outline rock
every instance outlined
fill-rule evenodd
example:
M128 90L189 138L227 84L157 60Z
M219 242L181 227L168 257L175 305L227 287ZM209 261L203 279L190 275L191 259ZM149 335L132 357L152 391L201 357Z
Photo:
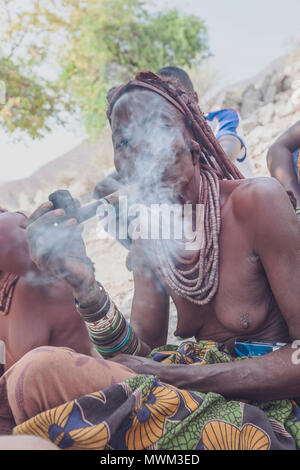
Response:
M264 142L261 142L253 146L251 154L252 154L253 158L260 155L269 147L268 143Z
M264 135L265 131L264 127L260 125L257 125L254 130L250 133L248 134L247 139L252 141L251 142L254 144L256 144L260 142L263 135Z
M275 107L274 103L270 103L260 108L257 114L257 119L259 124L264 125L265 125L271 122L272 119L275 114Z
M252 84L247 87L242 96L242 101L240 111L241 116L244 120L248 118L263 104L262 99L262 95L261 90L257 88Z
M261 87L262 98L265 104L268 104L273 102L279 90L280 86L277 75L268 74L265 78Z
M271 84L266 91L263 96L263 100L265 104L272 103L274 102L277 92L277 88L276 84Z
M276 81L272 75L271 74L266 76L261 87L262 100L263 100L265 104L268 104L273 102L277 94L278 85Z
M291 123L290 126L291 126L297 122L300 121L300 108L299 111L298 111L292 115Z
M287 116L292 113L295 109L290 99L289 101L285 102L281 102L277 103L276 108L276 115L281 118Z
M281 91L284 92L290 90L292 87L293 80L292 79L290 76L285 75L281 82Z
M238 111L240 111L241 101L241 96L236 92L230 90L230 91L225 92L225 93L221 106L222 109L235 109Z
M245 134L249 134L251 131L255 129L257 125L257 121L254 119L246 119L248 120L243 120L242 124L243 130Z

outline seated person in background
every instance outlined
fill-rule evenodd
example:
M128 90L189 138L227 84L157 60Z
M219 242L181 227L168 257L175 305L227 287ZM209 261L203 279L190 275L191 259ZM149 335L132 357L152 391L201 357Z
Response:
M216 137L228 158L236 165L245 178L249 178L253 177L253 172L244 140L240 117L237 111L233 109L224 109L214 112L208 113L205 118L213 131ZM186 91L194 98L197 103L199 102L198 95L195 91L191 80L188 74L181 68L171 66L160 69L157 73L158 75L166 78L171 77L175 78ZM94 190L94 198L99 199L120 189L123 185L121 177L117 172L113 172L97 184Z
M248 156L243 134L239 113L233 109L222 109L204 115L207 122L213 131L216 138L227 156L236 166L246 179L253 177L253 173L250 161ZM192 81L188 75L183 69L176 67L165 67L156 72L159 76L173 78L177 79L178 81L189 94L194 96L196 102L199 103L199 98L197 92L195 92Z
M29 249L26 237L26 216L20 213L12 213L1 209L0 215L0 340L5 342L6 350L6 362L2 367L2 373L8 369L25 354L29 351L39 346L49 345L70 347L81 353L89 355L95 354L90 342L85 325L81 318L76 314L72 294L68 284L40 271L32 261L29 255Z
M299 217L300 215L300 138L300 121L299 121L278 138L271 147L267 155L267 163L271 176L275 177L283 186L287 191L291 191L293 192L297 202L297 207L296 212Z
M89 370L98 371L97 377L91 374L86 379L86 383L89 389L97 390L122 381L129 376L127 367L112 362L106 361L103 369L103 360L92 344L89 337L85 323L75 309L72 291L68 283L58 279L44 271L40 271L30 258L26 232L27 217L20 213L12 213L0 208L0 340L5 343L5 363L0 365L0 434L9 434L15 422L10 413L6 390L10 375L14 369L15 363L30 351L41 346L56 346L72 363L65 372L75 376L81 363L86 363L90 357ZM77 384L73 382L73 389L76 396L82 385L79 380ZM48 391L51 403L52 391L56 389L52 385ZM19 440L8 440L7 446L13 445ZM52 368L52 375L58 363L54 360ZM49 350L42 348L45 355ZM39 373L35 378L39 381ZM1 353L0 361L4 360ZM35 385L31 382L30 387ZM45 230L44 235L48 237Z
M10 412L11 403L7 401L7 388L11 381L11 374L15 372L15 367L20 359L25 358L28 352L41 350L44 355L48 355L51 364L45 373L50 381L59 365L65 376L76 377L81 364L85 364L86 375L72 382L74 398L81 394L83 381L88 391L104 389L113 383L121 382L134 374L125 366L109 361L104 361L91 342L84 320L78 315L70 286L67 282L37 268L30 257L26 231L27 218L23 213L9 212L0 208L0 341L5 343L5 349L0 351L0 436L9 434L16 423ZM62 391L58 380L56 385L52 383L43 396L48 395L49 403L56 404L53 400ZM20 445L18 440L3 438L0 443L0 448ZM31 356L25 368L34 365L36 371L40 364L39 357ZM52 351L51 347L56 347L60 353L58 361ZM49 235L55 239L55 233L44 230L45 240ZM16 410L19 410L19 392L14 393L16 400ZM34 374L38 384L40 379L40 371ZM35 387L34 382L31 378L28 388ZM19 390L17 381L13 386L14 390ZM62 401L70 396L60 395ZM21 393L25 386L22 380ZM31 406L29 402L25 404Z
M106 362L103 370L103 360L91 343L85 323L75 309L72 291L68 283L58 279L44 271L40 271L30 258L26 232L27 217L20 213L13 213L0 209L0 339L5 345L5 350L1 344L0 364L0 434L6 434L11 431L12 423L6 398L6 388L9 375L14 368L15 363L30 351L41 346L58 346L69 358L73 349L74 366L68 369L70 374L76 375L78 366L90 356L92 371L99 370L96 386L87 381L91 389L105 388L113 382L119 382L128 377L127 368L117 364ZM45 230L44 235L48 237Z

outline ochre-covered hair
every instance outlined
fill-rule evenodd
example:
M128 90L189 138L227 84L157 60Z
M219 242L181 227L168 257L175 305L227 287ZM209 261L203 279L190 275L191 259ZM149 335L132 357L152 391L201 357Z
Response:
M207 165L210 170L214 170L218 173L219 179L241 179L243 176L232 162L227 157L214 135L204 116L198 104L180 85L179 81L172 81L172 78L164 78L148 71L146 72L140 72L135 78L124 85L111 89L107 95L108 105L107 116L110 122L113 106L121 95L130 89L136 87L146 88L161 95L182 112L187 119L194 134L195 140L199 145L200 149L200 166Z
M198 203L204 206L204 226L202 227L204 238L204 242L201 248L192 257L179 255L177 249L172 249L160 240L156 243L156 252L162 274L171 288L179 295L198 305L204 305L211 301L217 291L219 278L219 237L221 226L219 191L220 180L227 179L236 180L244 177L226 155L214 135L197 103L186 90L181 88L178 80L173 82L171 78L161 77L151 72L146 71L138 74L135 79L117 88L112 89L108 95L108 108L107 115L110 122L114 105L122 94L135 87L147 89L160 95L178 109L185 117L188 124L193 132L195 145L192 151L199 155L200 177L200 182Z

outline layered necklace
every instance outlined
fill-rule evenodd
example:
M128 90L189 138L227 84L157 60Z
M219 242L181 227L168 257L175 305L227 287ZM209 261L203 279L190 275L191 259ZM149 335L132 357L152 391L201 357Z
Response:
M164 240L157 240L155 244L155 250L158 262L158 267L167 283L172 290L182 297L197 305L204 305L210 302L213 298L218 288L219 274L219 238L221 226L220 203L220 184L218 176L212 171L202 169L200 172L200 185L198 203L202 206L203 212L202 225L196 224L196 230L201 230L201 246L191 258L186 251L187 256L182 255L182 243L167 244Z

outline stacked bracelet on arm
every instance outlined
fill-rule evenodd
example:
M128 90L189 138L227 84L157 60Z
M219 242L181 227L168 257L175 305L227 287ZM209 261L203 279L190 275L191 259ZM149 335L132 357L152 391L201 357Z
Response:
M296 210L296 215L300 215L300 207L297 207Z
M101 293L99 301L94 305L86 308L79 305L75 299L76 309L86 323L90 338L96 349L103 357L109 358L121 353L133 355L138 355L141 347L141 342L128 322L110 298L107 292L99 285Z

